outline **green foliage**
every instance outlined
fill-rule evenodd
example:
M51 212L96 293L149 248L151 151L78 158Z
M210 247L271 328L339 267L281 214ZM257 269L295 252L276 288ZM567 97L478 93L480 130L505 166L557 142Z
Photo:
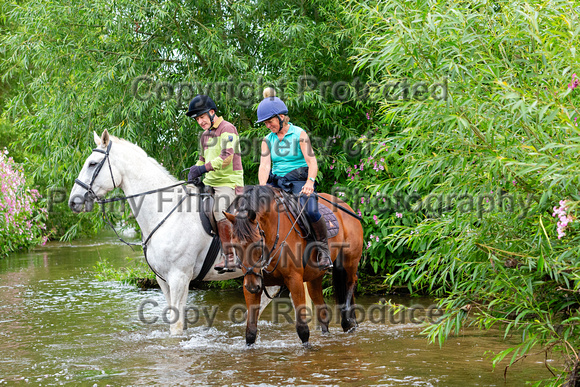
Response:
M401 2L347 2L344 9L360 38L357 42L357 67L369 70L379 88L404 79L411 85L447 83L447 98L413 98L401 90L396 97L382 102L380 110L373 115L379 129L366 144L375 160L383 158L391 163L373 179L362 173L349 184L389 198L403 197L380 219L377 229L390 252L404 250L403 255L411 258L386 280L391 284L407 284L411 290L438 293L447 313L444 321L425 330L431 339L440 343L466 323L486 328L501 324L506 334L519 333L523 343L513 351L510 364L534 351L559 351L568 360L567 371L578 371L580 286L579 237L576 207L579 199L578 125L580 89L570 86L575 72L580 72L576 47L580 33L578 13L568 1ZM565 237L558 241L553 209L563 199L568 199L570 220ZM370 206L362 210L370 216L376 207ZM562 384L565 372L553 381ZM392 211L403 214L403 218L392 217Z
M118 268L110 263L107 259L103 259L99 260L94 268L95 270L95 277L100 281L115 281L130 285L138 286L138 281L142 279L155 280L155 274L150 269L144 259L133 259L126 257L128 266L122 268Z

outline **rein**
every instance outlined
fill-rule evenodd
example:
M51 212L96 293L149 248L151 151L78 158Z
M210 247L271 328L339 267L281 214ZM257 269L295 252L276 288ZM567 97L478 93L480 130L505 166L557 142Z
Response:
M196 195L203 196L211 195L208 193L192 193L188 192L155 227L143 242L139 243L133 243L123 240L116 230L109 218L105 209L105 204L120 201L126 201L133 198L152 194L164 191L181 185L185 185L185 182L181 182L168 186L128 196L108 199L99 199L93 189L93 185L105 162L109 163L108 164L111 178L113 183L113 187L117 188L112 171L111 163L109 158L112 142L110 140L106 150L95 148L91 151L105 154L105 156L97 165L91 179L90 183L87 184L76 178L75 183L88 191L85 194L85 201L88 197L101 205L103 219L114 232L119 240L133 249L133 246L142 246L146 262L152 271L160 278L165 281L165 279L157 273L149 263L147 257L147 245L153 235L188 197Z

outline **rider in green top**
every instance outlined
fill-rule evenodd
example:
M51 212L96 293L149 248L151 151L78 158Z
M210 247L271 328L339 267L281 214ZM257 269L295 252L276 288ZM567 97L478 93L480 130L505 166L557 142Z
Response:
M232 232L232 225L225 217L223 213L229 206L237 194L242 193L244 183L239 140L239 136L235 126L220 117L216 117L217 107L211 98L205 95L197 95L190 103L188 111L186 115L195 118L197 122L204 130L200 140L201 148L199 159L195 166L191 167L187 179L191 181L205 174L204 184L213 188L215 192L215 198L213 211L222 245L223 256L222 261L213 268L220 273L235 271L236 267L233 248L231 244Z

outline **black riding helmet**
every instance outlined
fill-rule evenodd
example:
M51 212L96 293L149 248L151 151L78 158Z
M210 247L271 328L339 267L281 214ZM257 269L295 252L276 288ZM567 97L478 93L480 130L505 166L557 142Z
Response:
M217 114L217 108L215 103L210 97L206 95L198 94L191 101L188 110L186 113L187 116L195 118L209 112L210 110L214 110ZM215 116L210 115L210 119L213 126L213 120Z

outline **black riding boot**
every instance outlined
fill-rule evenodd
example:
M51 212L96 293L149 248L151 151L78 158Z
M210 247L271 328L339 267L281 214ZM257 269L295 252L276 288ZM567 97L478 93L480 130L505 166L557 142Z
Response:
M221 241L223 254L220 263L214 266L214 270L215 270L220 274L227 272L234 272L236 269L234 254L234 250L232 246L231 247L232 231L233 227L231 222L227 219L223 219L217 222L218 233Z
M312 222L311 224L317 244L318 254L318 266L320 270L327 270L332 268L333 264L331 259L329 250L328 241L326 222L323 216L316 222Z

